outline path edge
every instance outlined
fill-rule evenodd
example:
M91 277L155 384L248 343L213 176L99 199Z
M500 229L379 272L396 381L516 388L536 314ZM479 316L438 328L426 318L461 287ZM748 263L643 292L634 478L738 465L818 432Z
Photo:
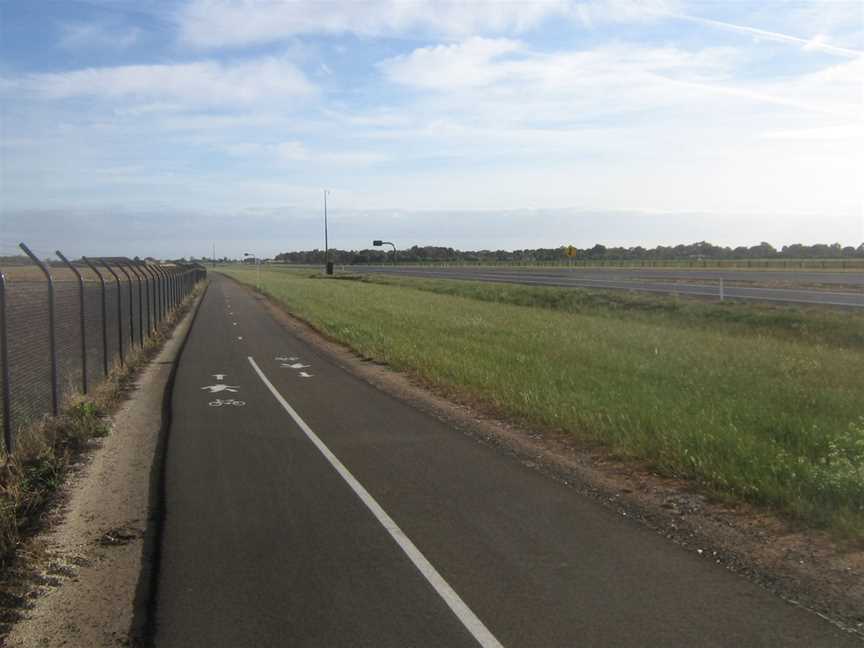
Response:
M165 494L164 471L173 413L173 389L179 365L210 285L208 280L192 311L182 340L172 360L172 366L163 389L161 416L156 448L150 472L148 499L148 522L143 541L141 568L135 594L132 623L129 632L129 645L142 648L153 645L156 628L155 624L159 575L161 564L161 544L165 514Z

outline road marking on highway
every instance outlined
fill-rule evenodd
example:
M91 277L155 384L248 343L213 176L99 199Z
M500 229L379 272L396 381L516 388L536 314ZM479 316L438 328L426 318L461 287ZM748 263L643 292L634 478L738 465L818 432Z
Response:
M303 378L309 378L314 377L314 376L303 371L302 370L299 374L300 377Z
M236 339L241 340L244 338L242 336L237 336L239 337Z
M261 380L294 421L386 530L423 576L435 590L463 625L483 648L503 648L503 646L453 589L366 489L341 462L305 422L273 385L250 355L247 359Z
M299 358L298 357L290 356L280 356L273 358L277 361L284 362L291 362L299 360Z
M282 363L281 366L283 368L289 368L297 370L301 369L308 368L311 366L309 365L305 365L299 362L291 364Z
M226 375L227 374L213 374L212 376L218 380L216 381L223 381Z

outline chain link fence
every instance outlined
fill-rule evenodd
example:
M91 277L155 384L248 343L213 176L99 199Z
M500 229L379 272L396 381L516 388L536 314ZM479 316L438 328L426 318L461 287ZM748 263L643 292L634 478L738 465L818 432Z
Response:
M14 450L17 431L47 415L57 415L71 396L78 393L87 393L116 366L123 366L130 352L142 347L158 326L206 276L206 269L197 264L163 263L128 259L124 257L85 257L71 262L58 250L51 259L41 260L23 242L20 247L24 255L4 257L0 266L0 408L4 446L8 456Z

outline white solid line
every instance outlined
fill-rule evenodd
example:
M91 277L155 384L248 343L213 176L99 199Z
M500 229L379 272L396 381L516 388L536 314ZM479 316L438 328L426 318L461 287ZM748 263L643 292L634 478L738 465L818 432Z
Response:
M407 536L362 485L320 439L272 384L251 356L247 356L248 360L262 381L294 421L372 513L461 622L483 648L502 648L504 647L445 580Z

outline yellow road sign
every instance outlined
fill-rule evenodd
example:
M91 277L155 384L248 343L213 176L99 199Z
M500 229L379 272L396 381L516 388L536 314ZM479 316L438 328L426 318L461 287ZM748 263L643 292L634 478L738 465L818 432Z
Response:
M576 249L573 245L568 245L566 249L566 253L568 257L572 257L571 258L576 256Z

